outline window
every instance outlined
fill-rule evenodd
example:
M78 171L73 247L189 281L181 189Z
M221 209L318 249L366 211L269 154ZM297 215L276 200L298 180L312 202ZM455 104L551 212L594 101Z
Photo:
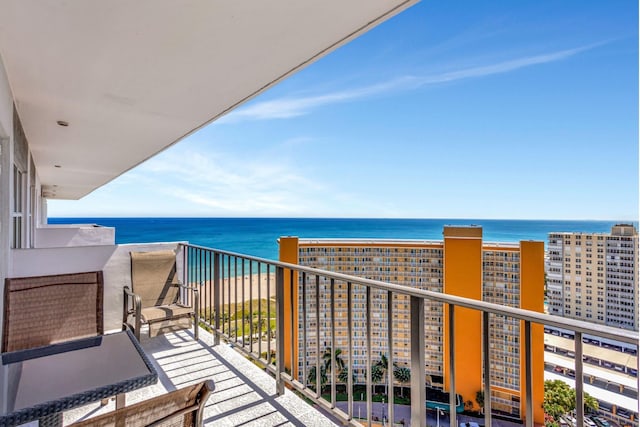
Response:
M12 231L11 248L23 248L24 224L25 176L24 172L19 169L17 165L14 165L13 172L13 189L12 212Z

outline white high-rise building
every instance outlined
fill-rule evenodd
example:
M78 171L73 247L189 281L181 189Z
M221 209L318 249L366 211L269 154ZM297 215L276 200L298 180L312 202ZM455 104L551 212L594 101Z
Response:
M638 331L639 326L638 311L638 232L632 224L618 224L612 227L611 233L584 233L572 232L550 233L548 246L547 294L549 314L599 323L605 325Z

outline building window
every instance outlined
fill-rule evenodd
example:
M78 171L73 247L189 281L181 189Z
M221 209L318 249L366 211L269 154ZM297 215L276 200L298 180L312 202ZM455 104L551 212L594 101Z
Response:
M13 188L12 211L12 231L11 248L23 248L24 224L24 217L25 185L25 173L19 169L17 165L14 165L13 172Z

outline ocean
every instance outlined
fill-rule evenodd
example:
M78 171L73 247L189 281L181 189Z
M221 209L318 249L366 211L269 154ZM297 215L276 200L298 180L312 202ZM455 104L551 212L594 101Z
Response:
M483 241L516 242L523 240L535 240L547 242L548 233L568 231L591 232L609 232L616 221L521 220L439 219L359 219L307 218L49 218L50 224L96 224L116 228L116 244L135 243L186 241L193 244L271 259L278 259L277 239L282 236L297 236L303 238L362 238L442 240L443 225L479 225L483 227Z

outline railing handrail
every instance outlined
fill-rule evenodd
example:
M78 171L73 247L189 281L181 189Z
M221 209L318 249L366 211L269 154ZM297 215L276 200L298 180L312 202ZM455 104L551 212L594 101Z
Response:
M353 276L310 267L223 250L186 243L180 243L181 246L210 251L233 257L237 257L251 261L272 265L309 274L322 276L328 278L363 286L367 286L377 289L444 303L519 319L539 324L569 329L586 334L614 340L630 344L637 345L639 336L637 332L604 325L599 325L589 322L561 317L524 309L509 307L501 305L443 293L412 288L407 286Z

